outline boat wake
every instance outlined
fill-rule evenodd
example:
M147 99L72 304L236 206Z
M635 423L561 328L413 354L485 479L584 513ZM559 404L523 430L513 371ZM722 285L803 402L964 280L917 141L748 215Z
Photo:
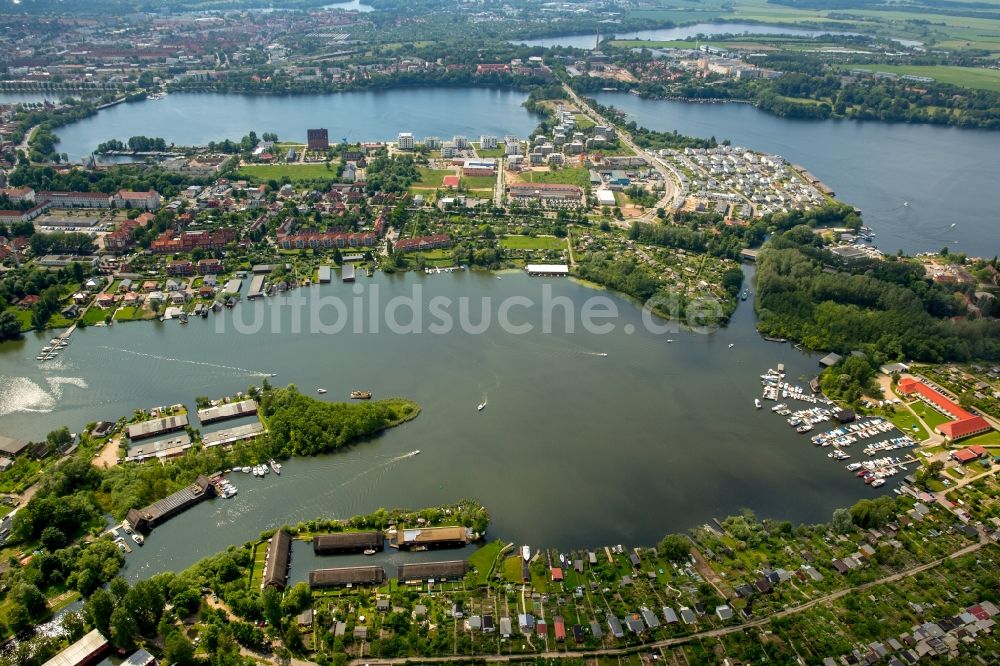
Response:
M252 376L273 376L272 373L233 366L201 361L197 361L164 356L120 348L116 348L105 346L99 347L111 351L126 353L157 360L203 366L208 367L231 371Z
M73 386L84 389L88 388L87 382L81 377L44 377L45 387L26 377L20 377L0 376L0 416L18 412L37 413L48 413L53 411L62 397L65 386Z

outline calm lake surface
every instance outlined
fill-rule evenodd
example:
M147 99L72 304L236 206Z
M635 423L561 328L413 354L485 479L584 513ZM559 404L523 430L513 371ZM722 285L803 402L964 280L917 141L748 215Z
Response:
M751 301L741 303L729 328L707 335L679 331L663 335L647 332L636 306L613 295L567 280L551 281L552 297L566 297L577 312L587 299L603 295L619 310L613 333L565 332L562 308L555 308L554 334L540 331L541 308L513 310L513 321L535 323L535 332L516 336L491 325L484 333L399 335L391 333L290 334L288 312L281 314L282 333L233 334L232 320L246 304L222 314L228 333L218 334L214 317L181 326L176 321L136 323L77 331L66 354L51 365L33 361L47 336L4 347L0 359L0 432L34 438L64 423L77 430L86 422L128 415L133 409L181 402L193 409L195 397L230 395L274 371L273 384L293 383L310 395L323 386L330 401L345 399L351 389L367 388L379 396L401 395L417 399L424 410L417 420L332 455L286 461L281 477L232 476L240 492L234 499L205 502L153 531L145 547L128 556L130 576L186 567L203 556L251 539L264 529L321 516L346 517L384 507L422 507L474 497L492 512L491 537L540 546L578 547L609 543L653 543L668 531L681 530L749 506L761 515L804 521L827 520L833 509L874 493L768 410L754 410L761 372L784 361L791 382L815 375L818 361L785 345L765 342L754 331ZM488 296L494 312L503 298L523 294L540 304L544 282L518 273L495 275L468 272L449 275L378 275L358 282L368 291L377 285L383 303L422 284L425 302L435 296L472 299L472 322L480 321L477 303ZM301 291L351 298L351 288L339 283Z
M611 31L616 39L661 41L685 40L701 35L707 37L744 34L763 35L786 35L816 37L822 35L848 35L853 33L832 31L812 30L788 27L741 23L700 23L681 27L621 32ZM596 41L596 33L554 36L527 40L520 42L530 46L539 46L550 48L558 46L588 49L594 48ZM602 31L602 39L609 36Z
M158 136L178 145L204 145L211 141L238 140L252 130L259 134L276 131L280 140L305 142L307 128L328 127L330 141L395 140L399 132L413 132L418 141L428 135L449 139L455 134L477 140L481 134L500 136L513 134L525 137L538 125L538 119L521 106L527 96L517 91L476 88L420 88L378 91L286 96L192 93L171 94L162 99L115 105L91 117L58 129L59 149L75 161L91 152L101 142L114 138L126 140L135 135Z
M805 167L834 190L838 198L861 208L865 222L875 230L877 247L890 254L901 248L907 253L937 251L946 245L950 250L990 257L1000 253L1000 221L996 212L994 192L1000 167L1000 132L925 125L838 120L793 120L780 118L743 104L701 104L645 99L626 93L598 93L593 96L602 104L616 106L642 127L696 136L732 140L735 144L782 155L791 162Z

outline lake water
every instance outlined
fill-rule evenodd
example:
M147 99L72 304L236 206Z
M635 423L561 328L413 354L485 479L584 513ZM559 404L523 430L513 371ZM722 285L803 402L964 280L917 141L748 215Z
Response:
M399 132L413 132L417 140L429 135L447 138L460 134L476 141L481 134L501 136L513 134L525 137L537 126L539 120L521 106L527 96L515 91L478 88L420 88L379 91L287 96L178 93L160 99L113 106L91 117L58 129L59 151L68 153L71 160L77 161L96 148L98 144L111 138L126 139L135 135L158 136L178 145L204 145L211 141L238 140L252 130L258 133L276 132L281 140L305 142L307 128L328 127L330 141L395 140Z
M615 39L630 40L670 41L691 39L698 36L711 37L722 35L746 34L759 35L785 35L815 37L822 35L848 35L853 33L817 30L757 24L737 23L700 23L681 27L621 32L613 31ZM586 49L594 48L596 41L596 33L554 36L525 40L521 43L531 46L550 48L558 46ZM602 32L602 39L608 36Z
M491 536L538 546L578 547L609 543L652 543L662 536L749 507L762 515L801 521L827 520L833 509L874 493L768 410L754 410L761 372L784 361L791 382L802 382L818 372L817 360L785 345L765 342L754 332L751 301L741 303L729 328L707 335L683 332L655 335L644 327L638 308L621 298L566 280L551 281L552 298L566 297L577 313L589 297L606 296L619 312L613 333L565 332L560 305L550 335L539 330L540 310L514 308L512 320L536 323L535 332L518 336L492 326L482 333L399 335L386 331L329 335L288 333L291 315L281 313L282 333L231 334L241 307L221 314L230 333L218 334L214 316L182 326L175 321L136 323L76 331L69 349L56 363L40 364L33 359L46 338L33 336L0 349L0 432L35 438L64 423L76 430L89 421L117 418L139 408L181 402L192 408L196 395L226 396L259 381L262 373L276 373L273 384L295 383L306 394L324 386L329 400L345 399L351 389L366 388L380 396L399 395L415 398L424 409L418 419L333 455L288 460L280 477L233 476L240 493L234 499L205 502L153 531L144 548L129 556L130 569L147 572L184 567L203 556L254 538L261 530L320 516L346 517L384 507L422 507L474 497L492 512ZM540 304L544 282L519 273L489 274L467 272L450 275L378 275L357 283L368 291L378 286L383 304L421 284L425 302L436 296L472 299L472 322L481 321L476 304L488 296L495 311L501 298L524 294ZM354 292L338 283L300 291L349 298Z
M910 253L948 248L990 258L1000 252L1000 228L993 197L1000 163L1000 132L926 125L839 120L786 120L744 104L701 104L645 99L626 93L596 93L594 99L623 110L640 126L688 135L732 140L735 144L779 154L807 169L836 191L837 197L862 209L865 222L875 230L877 246L893 254L898 248Z
M366 13L374 11L374 7L360 2L360 0L353 0L350 2L342 2L325 5L321 8L329 10L334 10L355 11L361 13Z

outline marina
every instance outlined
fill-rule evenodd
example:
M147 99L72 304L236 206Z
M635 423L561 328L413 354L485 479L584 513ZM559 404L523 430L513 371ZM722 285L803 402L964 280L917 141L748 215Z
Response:
M796 400L827 405L822 407L813 407L794 411L784 402L773 405L770 411L779 416L786 417L787 424L800 434L805 434L829 422L840 425L811 436L810 441L817 448L831 447L826 458L838 461L850 460L852 456L844 450L859 441L874 439L895 432L899 435L867 444L863 451L870 458L875 455L914 446L916 442L909 436L898 432L895 425L885 419L878 417L858 419L853 411L842 409L820 394L808 393L784 380L785 375L783 366L779 365L779 369L769 369L760 376L764 398L771 400L783 399ZM883 457L848 464L845 468L873 488L879 488L908 465L918 461L909 456L904 459L896 457Z

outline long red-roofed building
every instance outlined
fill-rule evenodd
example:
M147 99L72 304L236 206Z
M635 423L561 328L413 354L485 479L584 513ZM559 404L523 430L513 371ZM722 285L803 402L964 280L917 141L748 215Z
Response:
M901 394L908 395L915 394L920 398L945 415L950 416L953 420L937 426L935 430L949 440L954 441L989 431L992 426L982 417L971 414L960 406L927 384L911 377L905 377L899 381L897 386Z

